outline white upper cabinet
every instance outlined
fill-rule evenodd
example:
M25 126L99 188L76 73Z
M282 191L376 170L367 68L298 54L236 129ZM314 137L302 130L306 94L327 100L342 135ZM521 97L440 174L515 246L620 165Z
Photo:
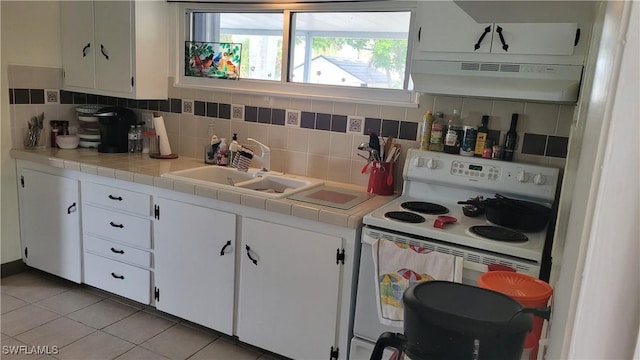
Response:
M62 54L65 90L136 99L167 99L168 41L166 23L166 3L161 1L62 1L61 6L62 42Z
M452 1L426 1L419 3L416 23L418 28L416 49L417 53L424 52L493 54L518 55L573 55L578 23L478 23Z

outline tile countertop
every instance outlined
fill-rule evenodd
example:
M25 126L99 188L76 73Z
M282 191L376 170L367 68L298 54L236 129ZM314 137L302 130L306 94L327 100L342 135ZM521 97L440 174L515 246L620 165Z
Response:
M186 182L159 177L164 173L204 166L200 159L184 157L168 160L151 158L144 154L115 154L99 153L93 149L82 149L66 150L47 148L40 150L30 150L12 149L10 154L14 159L34 162L71 170L147 185L239 204L311 220L354 229L360 227L363 216L395 198L395 196L374 196L366 201L348 210L343 210L284 198L280 199L269 199L211 187L196 185ZM367 191L363 187L355 185L322 180L328 186L360 191Z

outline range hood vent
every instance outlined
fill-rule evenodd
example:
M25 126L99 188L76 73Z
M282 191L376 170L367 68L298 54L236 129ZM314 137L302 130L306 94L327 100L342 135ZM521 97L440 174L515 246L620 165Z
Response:
M515 63L423 60L415 60L412 64L412 78L414 85L414 91L437 94L494 98L503 98L550 102L573 103L577 102L582 72L582 65L551 65Z

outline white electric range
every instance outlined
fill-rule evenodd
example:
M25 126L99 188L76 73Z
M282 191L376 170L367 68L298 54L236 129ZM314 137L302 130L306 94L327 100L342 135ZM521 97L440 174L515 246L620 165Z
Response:
M478 276L496 265L509 268L536 277L540 275L543 253L548 233L546 228L533 232L523 232L496 226L487 221L484 215L474 217L464 216L460 202L478 197L491 198L498 194L517 199L524 200L552 207L559 178L559 170L554 168L411 149L409 149L403 171L403 192L398 198L364 216L358 286L356 300L353 336L350 352L350 359L368 359L378 336L386 331L399 332L403 330L380 324L377 314L374 267L371 245L375 240L382 238L395 242L415 245L464 258L463 267L463 283L476 284ZM470 230L473 226L490 227L508 235L508 240L494 240L477 235ZM433 226L440 215L456 218L455 222L446 224L441 228Z

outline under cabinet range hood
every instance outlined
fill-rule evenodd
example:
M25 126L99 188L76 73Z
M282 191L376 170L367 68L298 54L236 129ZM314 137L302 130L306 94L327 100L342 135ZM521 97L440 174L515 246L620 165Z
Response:
M413 60L411 67L411 73L415 91L433 94L526 100L548 102L571 103L577 102L580 87L583 65L557 65L464 61L428 60Z

